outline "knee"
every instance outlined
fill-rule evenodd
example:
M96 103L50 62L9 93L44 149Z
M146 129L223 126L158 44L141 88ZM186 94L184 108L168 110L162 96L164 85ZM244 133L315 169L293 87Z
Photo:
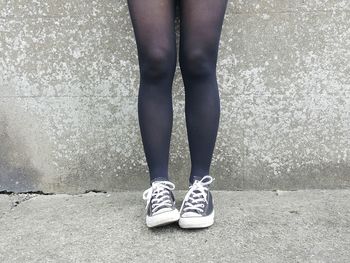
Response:
M180 56L179 63L180 61L180 67L183 74L188 75L194 77L199 76L197 77L202 77L209 76L215 73L216 62L215 59L210 53L204 50L198 49L194 50L188 51L187 52L183 52Z
M145 54L141 56L140 63L140 69L141 77L147 80L158 80L171 77L174 74L176 66L176 60L175 56L172 51L168 50L154 49L149 51Z

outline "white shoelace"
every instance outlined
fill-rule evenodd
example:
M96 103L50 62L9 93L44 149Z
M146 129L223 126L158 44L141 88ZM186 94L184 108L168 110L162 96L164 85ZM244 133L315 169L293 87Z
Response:
M215 179L208 175L205 175L200 181L196 180L190 187L190 189L187 193L181 206L180 211L184 211L185 212L189 210L194 210L199 212L200 213L204 211L205 204L204 206L203 202L209 203L208 202L206 198L207 196L206 191L208 191L208 187L211 182Z
M175 186L172 182L168 181L156 181L154 182L153 182L151 187L144 191L143 196L143 200L147 200L146 208L144 209L148 209L148 206L151 205L151 209L152 213L156 211L161 207L170 207L172 206L172 202L170 198L169 197L167 189L171 191L175 189Z

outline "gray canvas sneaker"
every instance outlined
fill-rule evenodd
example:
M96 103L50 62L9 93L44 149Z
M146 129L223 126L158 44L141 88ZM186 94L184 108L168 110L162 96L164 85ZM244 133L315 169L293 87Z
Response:
M175 185L169 181L153 181L151 187L144 191L143 195L143 199L147 201L146 208L147 212L146 219L146 225L149 227L153 227L165 225L179 220L179 212L175 206L175 199L174 195L172 191L175 189Z
M209 190L209 186L211 182L215 179L208 175L201 178L194 178L193 184L189 186L189 189L183 201L182 205L180 209L180 213L179 226L182 228L202 228L211 226L214 222L214 204L212 195Z

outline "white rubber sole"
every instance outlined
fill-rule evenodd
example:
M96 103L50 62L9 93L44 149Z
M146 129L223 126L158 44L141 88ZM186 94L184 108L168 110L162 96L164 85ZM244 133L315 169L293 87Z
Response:
M147 215L146 218L146 225L149 227L153 227L160 226L172 223L178 221L180 217L180 214L178 210L177 209L152 216L151 217Z
M214 222L214 211L213 209L212 213L207 216L201 217L180 217L179 222L179 226L182 228L203 228L211 226Z

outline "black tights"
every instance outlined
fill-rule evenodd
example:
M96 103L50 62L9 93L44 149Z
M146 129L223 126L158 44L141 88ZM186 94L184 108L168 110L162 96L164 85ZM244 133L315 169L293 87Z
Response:
M177 4L179 5L180 21L180 36L179 61L185 89L185 110L186 124L191 160L191 172L189 180L192 184L194 176L200 178L208 174L215 144L219 124L220 112L220 101L216 73L216 65L222 25L227 4L227 0L127 0L137 46L140 74L140 82L138 100L138 115L142 141L149 170L151 182L160 178L168 180L168 167L170 143L173 119L172 86L177 61L176 36L174 26Z

